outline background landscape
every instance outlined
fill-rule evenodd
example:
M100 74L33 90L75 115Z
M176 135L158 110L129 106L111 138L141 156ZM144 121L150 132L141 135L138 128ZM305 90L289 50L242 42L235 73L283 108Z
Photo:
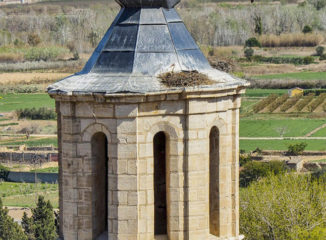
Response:
M326 50L324 54L326 43L326 0L306 0L256 1L252 4L248 1L182 0L176 8L191 33L213 67L249 81L251 85L242 98L240 125L240 147L244 166L247 160L257 156L267 160L292 160L287 155L290 146L303 145L306 155L301 151L294 153L301 159L317 163L326 163ZM10 4L10 1L1 0L0 8L0 152L21 151L29 147L57 147L56 128L56 115L54 111L54 102L46 92L46 87L56 81L81 70L83 66L119 11L119 6L112 0L41 1L30 4ZM1 182L0 187L0 196L5 206L16 207L35 207L38 195L44 195L46 200L50 200L54 208L58 208L58 184L41 184ZM11 171L23 171L56 173L58 169L56 162L29 164L9 161L2 164ZM323 205L323 216L317 221L322 233L318 236L326 237L326 209ZM248 229L244 225L241 230L253 239L275 239L253 235L262 229ZM285 236L278 235L280 239L301 239L292 232ZM242 190L242 199L246 199L253 194L252 189ZM299 94L289 93L292 88L299 88ZM13 211L12 216L19 218L22 213ZM246 215L242 213L242 221L246 222ZM245 182L242 187L247 187L249 183ZM275 156L267 158L263 155ZM304 240L308 236L302 234Z

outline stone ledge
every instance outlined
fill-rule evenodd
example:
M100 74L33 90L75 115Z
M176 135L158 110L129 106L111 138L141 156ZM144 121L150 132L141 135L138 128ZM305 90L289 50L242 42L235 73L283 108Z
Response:
M237 237L217 237L213 235L209 235L209 236L208 240L242 240L246 237L244 235L240 235Z

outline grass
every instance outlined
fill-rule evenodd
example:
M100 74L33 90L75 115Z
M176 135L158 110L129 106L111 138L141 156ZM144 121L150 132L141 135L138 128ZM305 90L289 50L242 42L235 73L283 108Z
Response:
M260 100L258 99L250 99L246 98L248 99L243 99L241 100L241 104L240 113L242 113L242 114L250 112L250 111L255 104Z
M47 167L49 168L45 168L32 170L30 172L45 173L58 173L58 169L60 168L56 167Z
M271 119L267 120L245 119L240 119L240 137L280 137L282 131L284 137L296 137L303 136L326 122L324 120L312 119Z
M258 79L285 79L304 80L326 80L326 73L324 72L298 72L294 73L290 73L274 74L259 75L253 76L253 78Z
M0 99L0 112L9 112L25 108L31 108L35 107L36 108L45 107L50 108L54 108L55 104L54 100L50 98L48 94L3 94L5 95L1 95L2 99Z
M265 97L271 94L275 94L282 95L288 92L288 90L286 89L246 89L246 93L243 95L246 97Z
M25 144L27 146L45 146L52 145L56 147L57 147L57 138L55 137L46 138L42 138L30 137L29 139L23 138L13 139L8 141L4 141L0 142L1 147L2 146L15 145L21 145Z
M240 149L242 149L246 151L247 152L255 150L258 147L263 150L287 150L289 145L290 144L294 144L303 142L307 142L307 146L305 150L316 151L326 151L326 140L262 140L240 140Z
M326 163L326 159L319 159L321 160L316 160L312 162L319 163Z
M4 182L0 182L0 196L3 202L4 206L10 206L31 207L35 207L37 202L38 195L43 195L46 200L50 200L54 208L58 208L58 184L47 184L35 183L37 184L29 183L20 183Z
M323 128L321 129L312 135L314 137L326 137L326 128Z

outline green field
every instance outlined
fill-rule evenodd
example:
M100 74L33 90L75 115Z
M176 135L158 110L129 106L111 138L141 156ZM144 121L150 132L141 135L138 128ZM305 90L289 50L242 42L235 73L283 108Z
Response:
M313 119L276 119L262 120L240 119L240 137L280 137L282 132L284 137L296 137L303 136L308 133L325 123L325 120Z
M58 167L49 167L47 168L41 168L33 170L29 171L31 172L44 173L58 173L59 169Z
M258 79L286 79L305 80L326 80L326 72L298 72L296 73L291 73L273 74L259 75L253 76L253 78Z
M312 162L319 163L326 163L326 159L319 159L321 160L316 160Z
M286 93L289 91L286 89L246 89L246 91L244 95L246 97L265 97L271 94L276 94L281 95Z
M17 145L21 145L25 144L27 146L45 146L52 145L56 147L57 147L57 138L54 137L44 138L39 139L41 138L30 137L29 139L22 139L16 140L18 139L14 139L7 141L2 141L1 140L0 145L5 146L12 145L16 146Z
M55 103L53 99L50 98L48 94L35 94L29 93L31 94L6 94L0 95L3 99L0 99L0 113L3 112L8 112L26 108L34 108L32 107L38 108L42 107L53 108L55 107Z
M0 182L0 196L3 202L4 206L12 206L31 207L35 207L37 202L38 195L43 195L46 200L50 200L54 208L58 208L58 184L47 184L35 183L37 184L29 183L20 183L4 182Z
M307 143L307 146L305 150L318 151L326 151L326 140L240 140L240 149L242 149L246 151L247 152L255 150L257 147L263 150L287 150L289 144L294 144L303 142Z
M321 129L312 135L314 137L326 137L326 128L323 128Z

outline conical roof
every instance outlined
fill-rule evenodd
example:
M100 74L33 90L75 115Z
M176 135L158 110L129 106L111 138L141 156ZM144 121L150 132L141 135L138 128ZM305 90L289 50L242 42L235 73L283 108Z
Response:
M122 7L119 13L90 58L82 71L53 84L48 89L49 93L103 93L107 94L120 93L140 93L164 91L169 89L161 83L157 76L162 73L172 71L196 71L207 74L210 78L218 83L242 85L244 82L212 68L194 40L191 36L180 17L173 7L180 0L116 0Z

